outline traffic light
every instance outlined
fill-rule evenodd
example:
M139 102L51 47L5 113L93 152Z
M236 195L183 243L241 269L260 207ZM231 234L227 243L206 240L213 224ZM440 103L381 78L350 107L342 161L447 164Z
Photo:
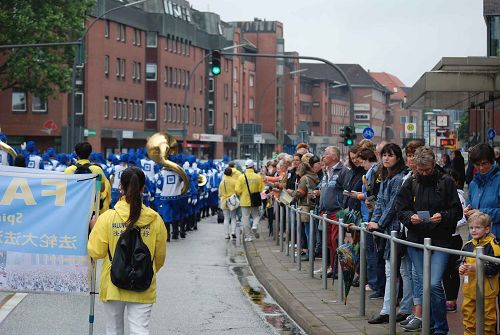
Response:
M219 75L221 72L221 54L220 50L212 50L211 57L211 73L214 75Z
M357 136L355 133L355 128L352 126L346 126L341 128L341 137L343 137L343 144L347 146L351 146L354 144L354 140L355 140Z
M447 146L454 147L455 145L455 139L453 138L441 138L440 141L440 145L443 146Z

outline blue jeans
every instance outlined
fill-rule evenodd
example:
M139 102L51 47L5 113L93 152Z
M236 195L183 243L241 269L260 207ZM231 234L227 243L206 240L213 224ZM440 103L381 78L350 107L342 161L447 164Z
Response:
M447 334L449 330L447 320L446 300L443 286L442 285L442 279L448 260L448 254L441 252L432 251L431 260L431 304L430 318L431 330L438 334ZM408 247L408 252L414 267L417 277L422 284L418 289L419 291L415 297L422 297L423 285L423 250L418 248Z
M378 260L377 253L373 239L372 234L366 233L366 251L367 273L367 282L369 286L372 290L380 291L379 286L377 273L378 269L377 270Z
M311 244L310 229L310 222L303 222L302 225L303 230L304 230L307 241L307 254L308 256L311 251L314 252L314 251Z

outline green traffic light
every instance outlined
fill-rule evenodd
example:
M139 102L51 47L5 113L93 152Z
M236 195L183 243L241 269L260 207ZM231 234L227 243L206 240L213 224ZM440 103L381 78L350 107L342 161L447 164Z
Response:
M349 146L353 145L353 140L351 139L347 139L346 142L348 146Z
M211 69L212 74L217 75L219 75L221 72L221 68L217 66L213 66Z

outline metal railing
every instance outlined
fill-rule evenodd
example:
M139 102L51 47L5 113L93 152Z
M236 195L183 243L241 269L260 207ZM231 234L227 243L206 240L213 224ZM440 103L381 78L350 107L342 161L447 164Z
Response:
M300 219L300 214L309 215L309 237L308 253L309 273L310 277L314 278L314 254L315 228L314 220L319 220L318 230L321 226L322 238L322 282L324 290L328 288L327 271L327 259L328 255L327 240L327 229L329 224L334 224L339 226L338 239L338 246L344 244L345 229L349 226L349 230L356 230L360 232L359 248L360 258L359 277L360 285L359 316L366 316L366 239L368 233L387 240L390 244L390 300L389 327L390 334L396 334L397 273L398 243L423 250L422 334L429 335L430 331L431 273L431 256L433 251L443 252L459 256L472 257L476 259L476 335L484 335L484 261L500 264L500 259L484 255L484 247L477 247L475 253L433 246L430 238L425 238L423 244L415 243L398 238L398 231L392 231L390 235L378 232L371 232L366 230L366 223L362 223L361 227L353 225L344 224L342 220L337 221L328 219L326 214L316 215L313 211L307 212L302 211L294 206L284 205L275 200L275 209L274 234L281 251L291 257L292 263L297 263L297 270L303 269L300 255L302 223ZM338 297L344 299L344 285L340 263L337 267L338 283Z

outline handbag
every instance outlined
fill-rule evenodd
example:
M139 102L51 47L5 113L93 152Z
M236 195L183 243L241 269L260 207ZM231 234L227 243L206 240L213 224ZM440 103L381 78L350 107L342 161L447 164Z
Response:
M246 174L244 174L248 191L250 196L251 206L252 207L258 207L262 205L262 201L261 197L260 192L250 192L248 181Z
M237 209L240 205L240 201L237 195L236 194L232 194L231 196L226 199L226 204L229 210L231 211ZM224 188L227 194L226 184L224 180Z

